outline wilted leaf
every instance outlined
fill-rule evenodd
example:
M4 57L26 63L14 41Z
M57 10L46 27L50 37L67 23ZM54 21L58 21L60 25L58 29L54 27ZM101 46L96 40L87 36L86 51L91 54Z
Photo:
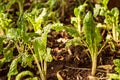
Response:
M16 80L21 80L21 78L23 78L25 76L30 75L28 76L33 77L33 73L29 71L23 71L17 75L15 79Z

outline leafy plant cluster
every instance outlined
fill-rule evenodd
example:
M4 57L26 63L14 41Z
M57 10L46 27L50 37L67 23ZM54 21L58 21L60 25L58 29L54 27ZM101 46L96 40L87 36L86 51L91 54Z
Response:
M71 45L77 46L75 45L83 45L83 46L88 48L92 62L92 73L91 71L92 76L95 76L97 64L97 57L101 52L104 47L108 42L114 46L113 39L116 43L118 39L119 41L120 35L119 37L120 32L119 15L119 11L116 7L110 10L107 7L109 0L102 0L98 3L100 4L95 4L95 7L92 7L87 0L74 9L74 17L71 17L71 27L66 26L68 25L63 25L63 23L60 23L60 16L59 12L61 9L62 14L60 15L65 16L64 11L66 4L65 0L49 0L45 1L39 0L40 1L34 0L31 2L31 6L29 9L25 10L24 8L25 0L7 0L7 2L4 2L4 0L0 0L0 10L1 8L0 15L0 56L3 56L0 60L0 68L3 68L5 63L7 63L11 62L10 66L9 71L7 75L8 79L9 80L10 80L12 76L16 75L16 80L20 80L25 76L29 74L30 78L26 78L26 80L46 80L47 70L47 63L52 61L51 50L52 49L47 47L47 36L49 32L53 29L57 31L58 32L62 30L66 30L73 39L69 40L66 44L66 46L67 50ZM18 64L20 64L20 66L24 68L28 67L33 68L34 68L36 64L40 75L39 78L32 73L32 72L28 70L20 72L18 70ZM12 16L9 12L11 9L13 4L14 6L16 3L19 7L19 11L15 13L17 14L17 21L15 22L11 19L15 16ZM107 33L108 32L106 37L105 42L101 43L102 41L102 36L100 32L99 31L100 28L107 30ZM103 23L97 22L95 19L99 16L104 17ZM93 8L90 11L89 8ZM56 8L59 6L58 10Z

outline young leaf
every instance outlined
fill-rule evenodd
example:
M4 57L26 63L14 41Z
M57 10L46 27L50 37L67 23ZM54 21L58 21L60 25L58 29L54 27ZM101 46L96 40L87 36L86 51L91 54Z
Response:
M65 47L67 48L71 46L76 46L81 44L80 39L76 38L72 39L67 42Z
M56 32L62 31L64 28L63 24L61 23L55 23L53 24L52 25L52 29L56 30Z
M77 8L75 8L74 10L74 14L77 18L78 15L80 15L80 10Z
M13 49L10 49L8 50L4 53L3 54L6 62L10 62L13 58Z
M109 0L102 0L102 4L105 5L103 6L107 8L107 3L108 5Z
M118 59L116 59L113 61L116 67L115 66L115 71L117 71L120 75L120 60Z
M51 53L51 48L47 48L47 52L44 57L44 60L47 62L51 62L53 59L50 53Z
M19 39L19 33L18 35L19 29L12 28L8 30L8 34L6 35L8 39L15 39L15 41L18 37Z
M33 68L32 61L34 60L32 55L24 53L22 54L20 55L22 55L21 58L21 66L23 67L25 67L30 66L28 67Z
M98 28L97 28L94 20L91 12L88 12L85 17L83 23L84 29L86 40L86 42L88 46L89 51L91 56L92 62L92 74L91 72L92 76L94 76L96 72L97 60L98 51L98 47L101 41L101 38Z
M35 38L33 43L35 54L38 55L43 58L45 53L46 53L46 47L47 43L46 45L47 41L47 35L50 31L50 30L52 27L50 24L48 25L47 26L43 28L44 32L41 36L42 37L37 37L36 40Z
M85 12L85 7L87 6L86 2L85 4L81 5L77 8L74 9L74 14L76 17L80 15L81 16L83 15L81 14Z
M78 30L72 27L64 27L64 28L69 34L70 35L73 37L80 37L80 35L78 31L76 31Z
M116 6L115 8L112 8L111 12L114 16L115 17L119 16L119 10Z
M88 12L85 17L84 20L83 24L84 28L85 35L86 37L86 41L88 45L93 46L95 43L95 45L99 45L99 44L101 41L101 36L99 31L98 28L97 28L94 20L91 12Z
M92 45L93 45L95 36L96 36L95 33L95 26L96 26L91 12L88 12L85 17L83 23L85 35L87 44Z

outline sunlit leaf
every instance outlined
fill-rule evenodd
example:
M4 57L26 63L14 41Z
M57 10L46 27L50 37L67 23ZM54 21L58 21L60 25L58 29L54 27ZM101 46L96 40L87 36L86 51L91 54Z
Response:
M78 15L80 15L80 10L77 8L75 8L74 10L74 14L77 18Z
M44 32L45 33L42 33L41 37L38 37L34 39L33 43L35 54L36 54L38 58L42 58L43 61L44 57L44 56L46 53L47 39L47 35L50 31L52 27L49 23L47 26L43 28Z
M56 30L56 32L62 31L64 28L63 24L61 23L54 23L56 24L52 24L52 29Z
M119 9L115 7L116 8L112 8L111 12L114 16L115 17L119 16Z
M21 66L23 67L27 67L28 66L32 68L33 67L32 62L34 60L32 55L24 53L23 55L22 53L21 60Z
M114 62L115 66L120 68L120 60L118 59L116 59L112 62Z
M51 48L47 48L47 52L44 57L44 60L47 62L51 62L53 59L50 53L51 53Z
M102 4L105 5L103 6L107 8L107 3L108 5L109 0L102 0Z
M8 39L15 39L19 38L19 33L18 35L19 29L12 28L8 30L8 34L6 35Z

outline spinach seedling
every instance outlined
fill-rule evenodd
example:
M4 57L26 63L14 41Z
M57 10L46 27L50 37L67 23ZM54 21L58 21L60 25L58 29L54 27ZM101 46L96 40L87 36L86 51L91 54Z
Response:
M107 30L109 33L107 34L112 34L112 36L113 40L116 41L118 40L119 33L116 31L116 29L119 25L119 9L116 7L115 7L110 10L108 9L107 5L109 1L110 0L105 0L101 1L101 3L103 5L97 4L95 5L94 12L94 17L99 16L97 15L105 17L103 24L99 23L102 24L97 26L100 27L100 26ZM111 32L112 30L112 33Z
M113 60L115 66L115 70L117 73L118 74L112 73L110 73L108 74L109 78L108 80L114 80L112 79L116 80L120 80L120 59L117 59Z
M47 34L51 31L49 30L53 27L49 24L47 26L43 28L44 32L42 33L41 37L38 37L34 39L33 44L34 50L34 54L31 48L31 50L33 54L33 58L34 57L37 64L38 69L40 74L40 79L42 80L46 80L47 68L47 62L51 62L52 61L52 57L50 53L51 51L51 49L49 48L47 48ZM39 63L40 61L40 65Z
M82 27L83 21L85 14L85 7L88 5L85 3L83 4L78 7L74 9L74 15L76 16L71 18L71 23L76 27L74 28L78 28L77 29L80 34L82 31Z
M86 39L86 43L90 53L92 61L92 73L91 73L93 77L95 75L96 71L97 61L97 57L99 53L99 51L100 43L102 39L101 40L101 35L97 27L96 26L95 22L93 18L93 16L91 12L88 12L85 17L83 21L84 32L85 34Z

